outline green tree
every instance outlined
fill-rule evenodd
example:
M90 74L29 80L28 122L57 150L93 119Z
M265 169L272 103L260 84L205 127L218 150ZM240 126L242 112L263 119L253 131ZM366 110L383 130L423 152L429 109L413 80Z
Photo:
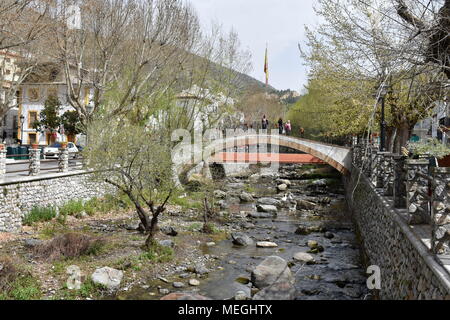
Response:
M166 209L166 205L172 195L175 186L173 180L171 155L169 141L157 131L150 130L144 126L133 123L125 118L113 120L99 120L92 122L88 134L97 138L91 140L84 152L88 160L88 167L94 170L94 180L105 182L115 187L129 198L134 205L142 226L148 236L146 243L147 248L152 246L156 232L159 217Z
M65 133L67 135L74 136L83 132L84 132L84 128L80 120L77 112L75 111L66 111L60 118L62 123L64 127Z
M43 110L40 113L39 121L35 121L32 125L33 129L37 130L42 132L47 130L51 133L55 132L61 123L61 118L59 114L61 108L61 104L58 98L51 95L46 99Z

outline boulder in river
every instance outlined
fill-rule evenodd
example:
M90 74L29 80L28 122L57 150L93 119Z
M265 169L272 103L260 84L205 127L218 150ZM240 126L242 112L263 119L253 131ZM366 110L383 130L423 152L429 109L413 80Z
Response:
M258 199L257 202L260 205L270 205L280 207L281 205L281 201L276 199L267 197L263 197Z
M282 192L287 190L288 188L289 187L285 184L280 184L282 185L278 185L277 188L277 189Z
M173 282L173 284L172 284L174 288L184 288L185 286L186 285L182 282Z
M317 241L313 240L308 240L307 242L307 246L312 249L319 247L317 246L319 245Z
M324 237L328 239L332 239L334 238L334 234L330 232L325 232Z
M300 226L296 229L295 233L299 235L308 235L312 232L310 228L306 226Z
M253 212L248 214L248 216L251 218L258 219L262 219L273 218L274 216L274 214L273 213L261 212Z
M189 281L189 285L192 286L199 286L200 284L200 282L196 279L190 279Z
M270 286L278 282L284 283L285 282L292 284L294 283L294 279L286 261L280 257L276 256L269 256L254 269L251 274L251 281L254 285L256 287L260 289Z
M279 184L284 184L288 186L288 187L292 185L291 181L286 179L278 179L277 182Z
M109 267L104 267L102 268L96 269L94 273L91 276L92 281L96 284L102 285L103 286L110 290L113 290L118 288L119 287L123 277L123 272Z
M297 200L297 209L302 210L311 210L315 209L317 205L315 203L305 200Z
M195 273L199 274L200 275L208 274L210 271L204 266L200 264L197 264L194 269Z
M256 243L256 246L262 248L275 248L279 246L276 243L267 241L261 241Z
M296 292L295 288L293 284L287 281L282 281L284 282L279 281L272 285L265 288L257 293L253 296L252 300L294 300L295 298Z
M239 291L235 293L234 300L239 301L249 300L252 298L250 297L249 297L247 293L243 291Z
M250 194L246 192L242 192L239 197L242 202L253 202L254 200L253 196Z
M278 210L276 206L272 205L257 205L257 211L260 212L273 213L277 213Z
M293 259L294 257L294 260L302 262L309 264L315 263L313 262L315 261L314 257L307 253L303 252L299 252L295 254L294 253Z
M240 246L246 246L253 245L254 243L254 241L247 235L243 233L239 232L240 233L232 233L231 236L233 244Z

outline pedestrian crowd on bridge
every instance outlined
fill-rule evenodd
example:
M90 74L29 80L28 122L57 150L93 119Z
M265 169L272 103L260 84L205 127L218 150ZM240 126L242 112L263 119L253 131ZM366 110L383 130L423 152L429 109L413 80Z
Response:
M288 136L292 134L292 125L290 120L287 120L285 123L281 117L280 117L278 121L276 122L274 126L278 131L280 135L286 135ZM264 114L261 120L261 129L264 130L269 130L270 128L270 123L266 115ZM254 126L251 122L250 124L246 123L243 126L244 131L246 131L254 129ZM298 134L299 132L300 137L304 137L305 132L304 128L300 128Z

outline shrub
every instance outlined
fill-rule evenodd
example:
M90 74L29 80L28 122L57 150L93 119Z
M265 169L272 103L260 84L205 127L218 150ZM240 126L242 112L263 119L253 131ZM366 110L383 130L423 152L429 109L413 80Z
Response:
M102 239L83 234L75 233L67 233L56 237L48 243L38 246L35 250L35 254L40 257L53 261L62 258L76 258L85 255L97 254L100 251L104 244L104 240Z
M35 206L24 218L23 220L23 224L29 226L36 222L40 222L52 220L56 215L56 210L52 207L39 207Z
M64 216L71 215L75 215L84 211L84 209L83 202L80 200L71 200L61 207L59 211L61 216L62 215Z

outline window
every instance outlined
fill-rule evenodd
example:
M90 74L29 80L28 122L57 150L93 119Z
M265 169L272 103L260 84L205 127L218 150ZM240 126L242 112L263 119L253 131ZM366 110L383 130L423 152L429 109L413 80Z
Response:
M28 136L29 140L29 144L32 144L37 143L37 134L35 133L29 133Z
M37 121L38 121L38 112L36 111L29 111L28 114L28 127L31 128L33 124Z

